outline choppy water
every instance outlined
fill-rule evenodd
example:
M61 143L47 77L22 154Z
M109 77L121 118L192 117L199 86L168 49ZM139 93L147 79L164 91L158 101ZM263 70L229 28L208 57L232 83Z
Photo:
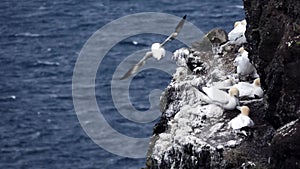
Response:
M95 31L114 19L127 15L139 12L163 12L179 16L188 15L188 20L205 32L215 27L220 27L228 31L232 28L234 21L244 19L244 13L242 7L242 0L229 0L225 1L209 0L192 0L184 2L179 0L127 1L106 0L100 1L93 0L87 1L72 0L32 1L3 0L0 4L0 47L0 111L1 115L0 124L0 168L10 169L23 168L33 169L76 168L99 168L104 169L139 168L144 166L145 159L133 159L116 156L104 150L98 146L85 134L78 121L72 102L72 72L79 52L86 41ZM110 89L109 85L113 71L112 67L128 55L149 45L155 40L155 36L143 35L145 36L136 36L121 42L109 53L106 64L101 66L101 73L97 74L96 88L98 103L111 125L121 133L134 137L143 137L150 136L155 122L147 124L136 124L126 120L117 113L111 100ZM164 89L170 81L170 75L154 70L150 70L137 75L132 86L131 101L138 110L146 110L149 106L147 94L149 90L157 88ZM137 45L131 44L133 40L140 43ZM155 81L158 75L161 81Z

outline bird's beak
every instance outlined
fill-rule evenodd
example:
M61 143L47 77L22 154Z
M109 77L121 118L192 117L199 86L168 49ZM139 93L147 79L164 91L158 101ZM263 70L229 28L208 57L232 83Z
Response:
M241 111L241 107L239 106L236 107L236 108Z

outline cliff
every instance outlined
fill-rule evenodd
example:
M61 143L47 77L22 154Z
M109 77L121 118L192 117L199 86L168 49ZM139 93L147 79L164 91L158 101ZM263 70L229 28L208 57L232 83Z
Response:
M300 69L299 71L300 59L299 55L300 53L300 2L295 0L279 1L281 0L272 0L268 1L262 0L244 0L245 5L246 19L249 24L247 28L246 35L249 42L249 56L254 62L262 80L262 86L266 89L266 102L267 118L270 123L277 128L299 117L300 109L299 105L300 101L300 92L299 88L300 82Z
M253 60L260 76L262 80L262 86L265 90L265 101L264 105L266 114L265 119L270 122L276 129L290 122L299 118L300 112L300 91L299 87L300 83L300 18L300 1L294 0L244 0L246 19L248 23L247 28L246 35L248 42L249 57ZM300 151L300 147L299 143L300 139L299 134L300 130L298 120L290 130L297 130L290 136L286 135L285 137L279 136L278 131L273 140L272 149L272 162L276 168L296 168L299 167Z
M300 95L298 86L300 82L300 71L298 70L300 49L299 1L259 0L244 0L247 24L246 37L248 43L239 45L230 45L220 51L214 52L207 51L207 39L216 46L213 40L218 39L217 45L228 40L223 31L216 29L208 33L203 42L193 44L192 48L188 49L179 56L174 56L179 65L170 84L162 95L161 100L161 109L162 115L160 121L155 125L148 152L146 168L157 169L181 168L185 169L194 168L283 168L300 168L300 123L298 119L300 111L299 107ZM255 127L247 128L244 133L235 133L228 129L228 122L240 112L236 110L224 110L217 106L205 103L201 98L200 88L229 78L239 82L233 62L238 50L243 45L249 52L249 57L253 62L260 77L265 94L263 99L252 99L242 100L240 104L249 106L251 110L250 116L255 123Z

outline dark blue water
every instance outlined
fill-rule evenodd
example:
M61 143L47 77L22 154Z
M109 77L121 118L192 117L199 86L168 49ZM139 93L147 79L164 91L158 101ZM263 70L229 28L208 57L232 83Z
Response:
M244 13L242 7L242 0L229 0L225 1L209 0L192 0L188 1L170 0L136 1L88 0L90 1L68 0L63 1L57 0L47 1L35 0L20 1L14 0L2 0L0 4L0 88L0 168L11 169L22 168L26 169L83 168L115 169L126 168L140 168L144 166L145 159L133 159L116 156L104 150L94 143L85 133L80 125L73 107L72 96L72 73L78 54L86 41L96 30L113 20L126 15L141 12L162 12L179 16L188 15L188 20L205 32L215 27L220 27L228 31L232 28L234 21L244 19ZM134 137L145 137L151 135L154 122L147 124L135 124L118 115L111 100L110 91L104 89L109 85L113 69L108 65L114 63L116 58L121 59L139 49L152 43L146 35L133 37L117 45L109 54L115 57L106 60L107 65L102 67L102 76L97 74L97 98L107 119L115 129L126 135ZM149 109L148 96L149 89L164 89L170 81L170 76L164 73L160 73L155 70L148 70L137 75L135 82L131 88L131 102L139 110L145 110ZM161 80L155 83L145 83L145 79L153 82L158 74ZM140 45L129 43L132 39L138 41Z

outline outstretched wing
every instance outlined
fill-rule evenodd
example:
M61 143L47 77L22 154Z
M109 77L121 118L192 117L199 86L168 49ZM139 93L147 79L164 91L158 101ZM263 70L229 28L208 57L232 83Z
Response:
M184 24L186 19L186 14L178 24L176 27L174 32L162 43L161 42L161 46L164 46L167 42L171 41L177 37L182 28Z
M146 60L150 58L151 56L152 58L152 52L147 52L143 58L136 64L123 75L124 76L119 79L122 80L123 80L127 78L133 74L137 72L138 72L138 71L140 68L141 67L145 64Z

